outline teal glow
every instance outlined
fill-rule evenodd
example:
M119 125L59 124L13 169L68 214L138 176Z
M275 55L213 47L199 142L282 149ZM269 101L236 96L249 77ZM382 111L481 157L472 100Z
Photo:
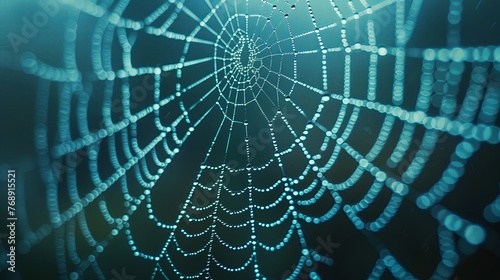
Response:
M19 69L40 80L37 99L35 138L49 221L25 240L29 249L56 231L56 253L60 278L77 279L88 273L98 279L107 279L100 266L115 241L152 271L139 279L211 279L221 271L235 277L246 273L256 279L274 279L266 260L287 251L295 253L287 280L305 276L317 280L333 277L313 270L319 264L337 266L336 250L318 247L312 232L328 224L334 236L338 220L345 220L351 230L364 237L374 258L368 279L378 279L388 274L397 279L417 279L419 271L415 271L378 236L385 234L397 220L409 221L402 213L414 212L416 217L428 219L431 225L439 247L433 279L450 278L465 255L488 243L490 232L486 223L500 222L500 193L480 206L485 221L472 221L445 200L461 187L471 160L481 148L500 144L498 117L500 110L500 45L465 47L461 35L463 0L450 0L446 20L446 37L441 47L415 47L411 40L420 27L425 0L326 0L164 1L138 16L132 1L62 1L70 12L65 21L60 65L53 65L32 50L19 55ZM90 221L97 216L109 229L98 229ZM179 206L168 208L171 197L182 195ZM180 163L193 168L194 174L179 172ZM242 256L236 265L225 254ZM145 240L143 231L162 237ZM428 170L439 172L438 176L426 178ZM75 156L85 152L82 165ZM436 157L446 163L435 168ZM201 264L189 265L193 259L202 259ZM200 152L200 158L191 156L192 151ZM481 192L481 186L467 186ZM79 242L87 246L83 254Z

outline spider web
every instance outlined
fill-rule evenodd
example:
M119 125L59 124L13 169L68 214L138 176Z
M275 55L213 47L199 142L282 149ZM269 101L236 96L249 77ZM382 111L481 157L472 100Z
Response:
M58 269L63 278L78 279L91 270L96 278L106 279L100 263L112 243L125 242L134 256L152 263L151 279L174 278L213 278L217 270L259 279L280 277L289 263L277 274L271 268L284 259L294 266L285 277L295 280L302 271L318 262L333 266L334 257L316 252L311 237L315 227L332 223L342 214L368 240L378 256L367 278L379 279L385 272L400 280L417 277L378 236L407 206L429 215L440 245L440 258L432 275L441 279L451 276L461 257L496 234L483 225L457 215L442 203L465 172L465 165L483 143L499 144L498 118L500 94L500 46L460 47L462 0L449 1L445 48L418 48L408 47L426 0L295 1L169 1L137 5L134 1L68 2L76 15L66 23L62 69L47 65L28 52L21 60L26 72L40 77L36 134L42 175L46 184L50 225L42 226L25 240L26 251L55 231ZM434 181L422 181L436 148L444 140L451 149L448 162ZM77 37L84 21L94 22L89 49L91 65L77 64L80 44ZM484 218L493 224L500 219L499 198L484 207ZM196 165L195 177L181 172L175 165ZM391 14L389 23L380 24L380 13ZM199 155L186 158L183 149L193 149ZM168 196L183 197L177 209ZM308 277L315 279L328 276L309 270ZM409 72L418 73L418 78L407 82ZM183 189L181 181L191 182ZM414 141L421 143L412 151ZM367 129L372 137L361 134Z

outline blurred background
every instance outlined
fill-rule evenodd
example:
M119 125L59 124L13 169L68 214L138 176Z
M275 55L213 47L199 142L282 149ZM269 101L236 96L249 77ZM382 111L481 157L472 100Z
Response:
M390 177L401 182L410 163L421 161L423 170L409 188L389 223L379 230L358 229L343 207L356 204L368 193L375 177L366 171L347 188L336 192L343 200L338 204L329 191L310 194L318 198L314 204L297 206L298 212L315 217L327 213L336 204L340 210L320 225L299 220L308 248L333 261L314 261L296 271L295 279L366 279L381 267L381 279L407 279L411 273L416 279L500 279L500 229L500 147L496 136L473 139L475 150L465 161L462 174L449 175L457 181L435 208L422 209L415 204L418 196L430 190L444 175L466 133L439 132L428 158L418 158L429 129L418 123L407 139L401 137L407 122L397 118L389 127L383 113L365 108L357 109L334 99L335 93L364 101L371 86L377 92L374 101L414 112L422 88L425 50L460 48L469 55L457 66L437 59L430 74L433 78L427 114L478 126L482 107L476 109L470 122L459 118L468 93L477 90L484 101L489 91L493 114L487 126L498 134L500 18L500 3L492 0L434 1L425 0L307 1L118 1L16 1L0 0L0 219L7 224L7 170L16 170L16 273L7 270L8 228L0 229L1 279L181 279L179 274L194 275L206 268L207 256L213 255L227 267L238 267L255 254L262 274L269 279L283 279L291 275L301 260L303 244L295 231L284 248L271 252L250 247L239 253L214 241L212 252L201 251L193 256L183 256L175 247L191 252L202 249L211 239L181 237L180 228L194 234L209 229L217 212L191 210L186 213L202 221L189 221L181 210L193 206L204 207L214 202L233 210L246 209L253 201L247 196L216 195L219 189L246 190L250 176L256 188L268 188L286 176L295 190L304 190L317 179L317 172L335 152L335 140L320 150L326 134L344 116L337 135L347 132L347 143L363 156L379 144L381 152L371 163ZM343 149L323 177L331 184L341 184L355 174L361 162ZM255 279L254 261L247 267L234 273L213 263L197 279ZM477 244L470 244L463 230L449 230L457 225L438 217L439 208L459 216L460 223L478 225L485 237ZM366 223L379 219L394 193L386 185L369 207L357 215ZM257 230L257 239L266 244L278 244L292 223L292 217L276 227ZM444 113L444 89L452 79L449 73L460 68L454 112ZM249 230L230 230L218 225L217 234L236 247L251 240ZM303 145L312 154L322 154L313 165L297 145L289 127L300 135L312 121L321 124L308 133ZM284 182L266 193L255 193L254 202L260 206L274 202L286 189ZM280 218L289 206L285 203L255 215L257 221L271 222ZM403 78L404 102L393 104L394 85L399 73ZM397 164L388 164L390 156L403 139L410 143ZM406 19L407 42L403 44L396 39L397 20ZM229 215L221 213L220 218L234 225L251 221L247 215ZM376 46L377 63L373 64L369 51L355 50L354 44ZM395 68L397 47L405 49L403 70ZM164 230L151 219L149 209L164 223L178 227ZM121 174L118 170L140 154L140 150L147 154ZM370 65L376 67L375 85L368 80ZM280 158L282 165L266 163L291 146ZM158 123L169 130L162 141L154 142L161 134ZM389 133L382 145L376 142L384 128ZM136 256L134 252L161 257L158 261ZM399 266L391 266L391 261L381 261L388 252ZM247 174L247 164L264 167ZM214 192L198 187L195 183L215 187ZM152 107L160 100L170 100L156 110ZM255 43L242 46L242 38L250 38ZM312 167L307 176L299 177L307 165ZM82 206L76 202L90 196L94 197ZM319 51L322 45L330 51L324 57ZM346 55L350 60L350 74L346 74ZM229 173L223 164L242 171ZM321 118L313 117L322 103ZM103 190L96 181L108 183ZM322 64L329 68L325 79ZM301 86L284 77L300 80ZM145 73L135 73L130 69L143 69ZM345 38L352 50L346 51ZM239 49L243 58L234 57ZM375 33L366 30L372 24ZM187 39L198 28L194 38ZM377 40L371 43L370 34Z

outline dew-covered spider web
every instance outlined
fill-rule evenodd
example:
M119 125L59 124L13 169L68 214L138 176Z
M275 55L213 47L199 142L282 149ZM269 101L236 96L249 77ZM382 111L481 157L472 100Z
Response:
M477 43L462 38L472 20L463 16L465 10L475 6L477 1L371 0L121 1L60 1L68 17L64 26L60 63L45 63L35 52L22 54L21 64L25 72L40 77L37 98L35 142L45 186L50 222L25 235L24 252L50 236L54 236L58 272L62 278L110 279L112 264L121 255L132 255L142 269L137 279L302 279L361 278L377 279L450 278L458 265L481 246L499 256L498 235L493 226L500 220L498 180L484 189L490 196L478 198L470 194L480 194L483 186L461 181L471 158L484 147L494 151L485 165L498 166L499 121L500 97L500 36ZM468 204L481 207L481 216L460 215L458 206ZM420 237L437 246L430 252L416 245ZM342 275L328 272L327 267L343 270ZM352 239L340 238L346 230ZM414 233L404 238L404 230Z

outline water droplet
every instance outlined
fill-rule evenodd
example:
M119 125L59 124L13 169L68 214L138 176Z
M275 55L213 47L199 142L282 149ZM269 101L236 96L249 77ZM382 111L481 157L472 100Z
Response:
M330 93L326 92L324 92L322 96L322 101L326 102L327 101L330 99Z

